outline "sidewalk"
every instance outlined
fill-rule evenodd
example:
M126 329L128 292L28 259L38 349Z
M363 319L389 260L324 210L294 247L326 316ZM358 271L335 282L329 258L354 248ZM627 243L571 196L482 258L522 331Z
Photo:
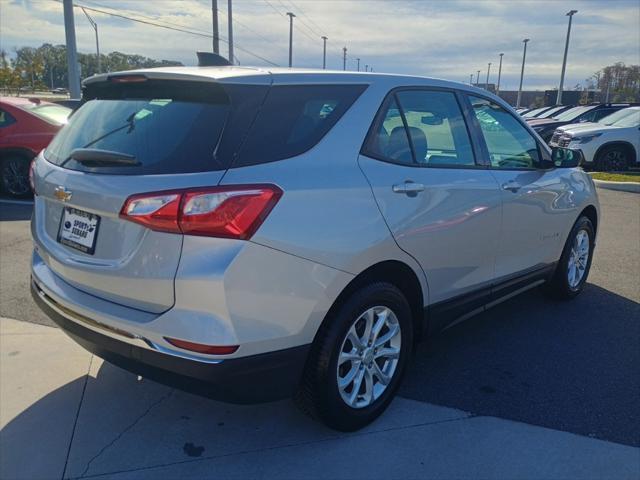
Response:
M492 417L473 416L461 411L400 398L396 399L384 416L368 428L352 434L336 433L304 417L288 401L252 406L227 405L171 389L137 377L92 357L55 328L0 318L0 479L97 477L118 479L141 478L368 478L536 478L601 478L634 479L640 478L640 449Z

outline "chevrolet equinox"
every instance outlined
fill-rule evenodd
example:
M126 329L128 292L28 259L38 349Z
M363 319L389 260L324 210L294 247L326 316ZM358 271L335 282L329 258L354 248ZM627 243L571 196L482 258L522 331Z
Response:
M386 409L397 391L417 340L539 284L556 297L570 299L582 291L589 272L600 215L594 184L570 149L550 149L506 102L487 92L467 85L428 78L379 74L222 66L161 68L97 75L83 82L83 103L49 145L32 163L30 177L34 191L32 293L39 306L73 339L107 361L149 378L198 390L227 402L253 402L293 396L306 412L337 430L355 430L372 421Z

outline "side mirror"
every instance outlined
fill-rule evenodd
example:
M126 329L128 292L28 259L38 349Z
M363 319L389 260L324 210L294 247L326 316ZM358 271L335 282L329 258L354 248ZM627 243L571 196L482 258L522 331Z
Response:
M578 166L582 164L584 158L582 152L578 150L574 150L566 148L558 147L554 147L552 150L552 160L555 166L559 168L573 168Z

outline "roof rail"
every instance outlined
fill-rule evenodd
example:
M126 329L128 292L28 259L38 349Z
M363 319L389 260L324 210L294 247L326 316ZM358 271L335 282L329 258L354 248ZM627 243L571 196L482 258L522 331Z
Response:
M218 54L214 53L201 51L196 52L198 59L198 66L204 67L211 66L231 66L232 64L225 58Z

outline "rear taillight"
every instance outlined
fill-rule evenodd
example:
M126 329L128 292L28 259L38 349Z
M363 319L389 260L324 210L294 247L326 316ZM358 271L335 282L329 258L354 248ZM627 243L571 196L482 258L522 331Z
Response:
M150 193L131 196L126 201L120 213L121 218L141 224L153 230L192 235L244 239L249 239L266 218L282 195L282 190L274 185L237 185Z

